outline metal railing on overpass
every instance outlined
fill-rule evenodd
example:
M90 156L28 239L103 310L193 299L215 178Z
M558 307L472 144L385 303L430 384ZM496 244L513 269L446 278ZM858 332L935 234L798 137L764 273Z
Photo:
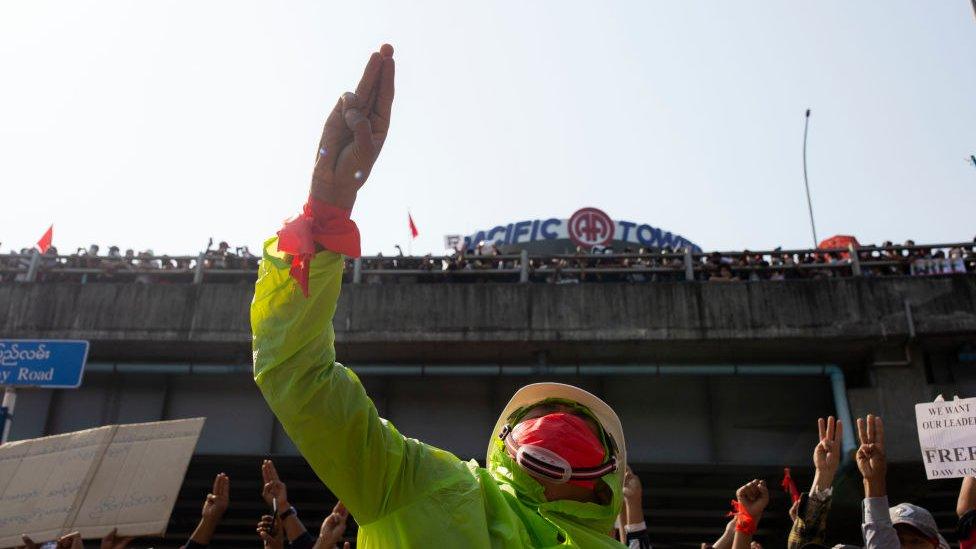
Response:
M846 248L711 252L699 253L689 249L640 251L636 253L520 254L457 254L438 256L365 256L345 261L344 282L357 284L463 282L578 283L601 282L716 281L876 276L956 275L976 272L976 242L934 244L850 247ZM128 282L153 283L253 282L256 276L258 257L203 253L193 256L140 255L132 258L78 254L72 255L42 254L36 250L27 254L0 255L0 281L47 282Z

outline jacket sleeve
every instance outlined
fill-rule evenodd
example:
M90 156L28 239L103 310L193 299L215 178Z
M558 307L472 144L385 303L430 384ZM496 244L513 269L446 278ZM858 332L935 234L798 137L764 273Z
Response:
M406 439L389 423L380 418L356 375L350 370L335 362L333 319L341 284L344 256L328 251L321 251L311 260L307 299L290 274L287 258L277 251L277 238L266 241L251 309L253 344L254 378L264 397L291 439L319 477L346 506L361 524L367 524L437 487L436 477L444 473L443 468L462 465L452 454Z
M889 513L888 500L886 496L864 498L863 503L862 531L864 540L864 549L881 549L896 548L900 546L896 531L892 524Z
M832 495L820 493L813 495L802 492L797 514L797 518L794 522L788 537L787 549L799 549L809 543L823 544L825 539L826 521L831 504Z

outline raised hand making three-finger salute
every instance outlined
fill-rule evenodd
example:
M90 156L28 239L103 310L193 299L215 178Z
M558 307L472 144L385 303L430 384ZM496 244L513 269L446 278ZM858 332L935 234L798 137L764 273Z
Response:
M262 464L262 471L263 483L262 496L270 508L278 513L275 520L279 521L288 545L295 548L312 547L315 541L307 531L303 523L299 520L297 511L288 501L286 485L280 478L272 460L264 460ZM278 532L268 532L273 536Z
M215 476L211 492L205 497L201 512L201 519L186 545L182 549L200 549L208 546L229 505L229 486L230 480L227 474L221 473Z
M884 431L882 418L869 414L866 419L857 418L857 426L860 445L856 454L856 460L858 468L863 478L865 498L869 498L886 496L886 471L887 467L884 446Z
M818 419L818 441L814 448L812 459L815 469L815 474L811 490L794 503L790 510L792 525L788 540L787 549L798 549L809 544L823 544L826 531L826 523L832 499L832 484L841 460L842 452L843 424L832 416Z
M342 95L328 117L319 143L310 194L314 198L343 209L352 209L358 192L367 179L386 139L390 123L394 90L394 73L393 46L384 43L378 52L374 52L370 58L355 92L347 92Z
M350 217L359 190L365 183L386 140L389 129L394 91L394 66L392 45L384 44L370 58L355 92L344 92L328 116L317 148L309 197L301 215L287 222L278 233L277 252L291 258L290 274L297 282L305 297L309 296L310 264L317 250L325 249L353 258L360 256L360 238L358 229Z
M326 517L321 524L319 536L314 545L314 549L334 549L342 539L346 528L346 523L350 514L340 500L334 507L331 514ZM348 541L344 545L348 546Z
M815 468L815 473L812 492L825 492L831 488L835 475L840 463L842 454L843 426L842 422L831 416L826 419L818 418L819 441L813 452L813 461Z

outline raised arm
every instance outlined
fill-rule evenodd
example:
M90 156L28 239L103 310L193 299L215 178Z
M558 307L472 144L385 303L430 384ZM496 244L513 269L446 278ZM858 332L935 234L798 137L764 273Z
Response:
M884 431L882 419L869 414L865 419L857 418L857 427L859 438L861 444L856 453L857 466L863 478L864 490L862 529L865 549L881 549L899 546L897 533L891 523L886 487L886 458L884 448Z
M290 223L266 243L251 310L255 380L283 427L320 478L343 501L361 524L369 523L420 494L430 485L423 476L438 464L461 466L455 457L413 441L406 441L392 426L381 419L355 374L335 361L333 319L341 283L343 254L358 254L358 232L348 217L360 188L370 175L374 162L386 138L392 105L394 69L392 47L385 45L371 56L356 92L343 95L327 119L317 153L309 201L302 216Z
M737 523L732 545L732 549L750 549L753 542L753 536L757 529L764 510L769 502L769 494L765 481L757 479L744 485L737 490L736 495L737 508L736 519Z
M402 438L380 422L375 409L353 373L335 363L333 319L341 284L342 252L358 254L358 241L348 250L349 219L358 191L367 178L381 143L374 142L368 117L377 101L377 90L384 66L389 61L388 101L392 102L393 61L386 45L383 53L372 53L356 92L343 94L327 119L317 151L309 201L302 216L286 224L276 237L266 242L251 310L255 380L270 406L297 447L329 488L367 516L377 513L382 489L375 484L398 466L388 458L402 453ZM370 455L363 455L368 442L377 449Z
M956 510L958 517L961 517L970 511L976 509L976 477L968 476L963 478L957 502L957 508Z
M793 519L793 525L788 540L788 549L797 549L809 543L822 544L825 536L827 516L830 508L832 496L832 484L839 465L842 448L843 424L832 417L818 419L819 440L813 451L813 462L816 470L810 493L802 495L795 506L797 515Z
M208 547L229 505L230 478L225 474L220 472L214 479L212 490L205 498L202 508L200 521L186 544L180 549L200 549Z

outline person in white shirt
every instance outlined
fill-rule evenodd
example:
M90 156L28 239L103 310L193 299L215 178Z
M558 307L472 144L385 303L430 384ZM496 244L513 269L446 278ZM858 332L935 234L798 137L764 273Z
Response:
M913 504L903 503L889 508L886 487L886 459L884 451L884 427L880 417L868 415L866 419L858 418L857 427L861 445L856 454L857 466L863 478L864 490L862 529L865 549L948 549L949 545L939 533L934 519L928 511Z

